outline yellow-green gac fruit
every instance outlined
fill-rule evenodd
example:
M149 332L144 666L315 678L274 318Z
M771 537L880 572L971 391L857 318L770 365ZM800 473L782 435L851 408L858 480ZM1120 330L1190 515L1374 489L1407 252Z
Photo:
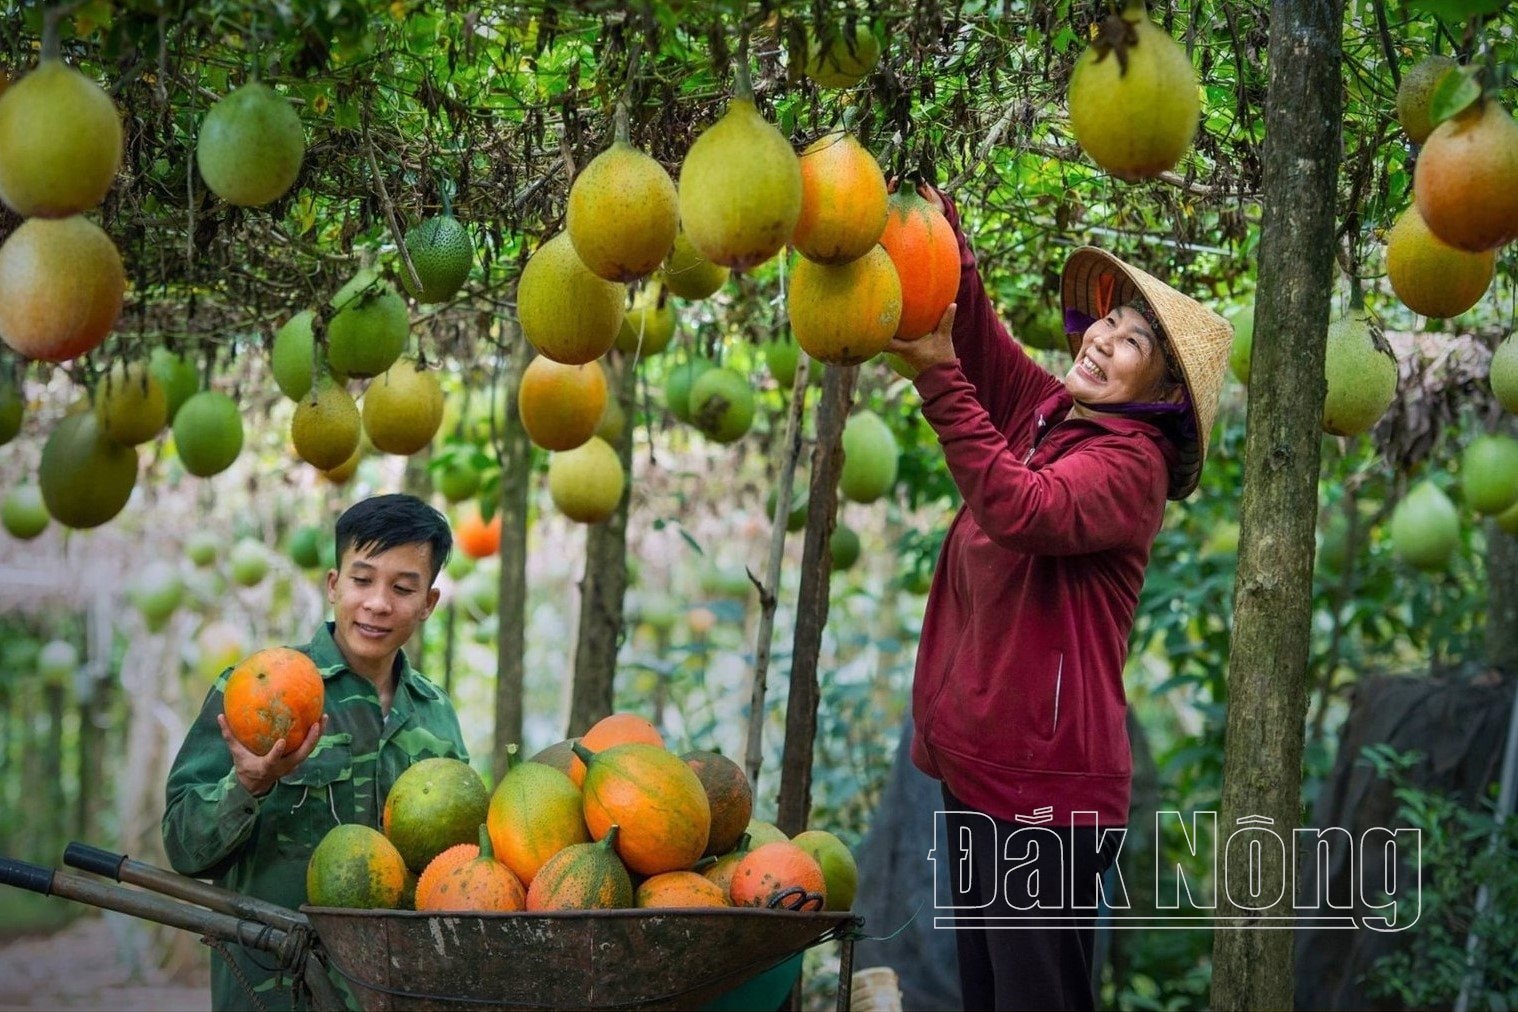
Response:
M825 29L821 33L809 32L805 73L822 88L848 88L859 84L878 64L881 54L880 43L868 25L859 22L851 28Z
M119 113L107 93L94 81L57 59L45 59L0 96L0 199L23 217L65 218L98 206L114 181L121 157L123 134Z
M1447 568L1450 556L1459 544L1460 536L1459 516L1455 506L1438 486L1425 480L1413 488L1394 510L1390 522L1392 546L1397 556L1416 568L1426 571L1440 571Z
M1118 178L1130 181L1154 177L1174 167L1191 145L1201 115L1197 78L1185 49L1149 19L1141 0L1132 0L1121 13L1107 17L1092 44L1078 59L1069 84L1068 101L1071 124L1081 148L1101 167Z
M1422 144L1435 127L1430 118L1430 105L1432 97L1439 84L1449 72L1458 66L1457 61L1446 55L1436 54L1426 57L1410 69L1401 79L1396 96L1396 112L1398 120L1410 140L1416 144Z
M549 463L548 478L550 495L556 507L571 519L583 523L598 523L611 516L621 499L625 483L625 473L615 450L602 439L594 436L577 448L554 454Z
M723 117L702 133L690 147L681 168L678 186L680 224L697 252L715 264L742 271L756 267L773 257L790 239L801 209L802 183L799 160L788 139L761 116L751 99L733 98Z
M1323 418L1323 430L1332 435L1353 436L1369 431L1388 409L1396 395L1398 373L1397 362L1379 327L1364 309L1351 309L1349 313L1329 324L1325 354L1326 389Z
M583 168L570 190L565 226L578 257L592 272L608 281L629 282L645 276L660 266L673 247L679 224L678 195L669 174L658 161L620 138Z
M517 290L518 319L524 336L540 354L564 365L583 365L601 356L613 346L623 321L627 286L598 277L579 259L567 230L552 237L535 251L521 272Z
M410 330L409 314L405 301L389 283L372 279L350 292L351 281L334 299L334 304L340 307L327 326L329 368L337 375L368 379L384 372L402 355ZM355 281L366 275L361 271Z

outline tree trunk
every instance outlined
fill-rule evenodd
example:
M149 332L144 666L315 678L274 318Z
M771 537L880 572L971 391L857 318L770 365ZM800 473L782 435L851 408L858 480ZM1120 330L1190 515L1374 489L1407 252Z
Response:
M849 412L858 367L839 368L831 366L826 369L817 417L816 443L813 452L807 522L797 603L778 806L777 826L790 837L805 830L810 810L810 790L819 696L817 669L822 636L828 615L831 568L830 539L836 523L837 485L842 463L841 434Z
M627 587L626 534L631 485L636 373L634 361L616 355L612 367L612 395L617 397L627 420L616 448L625 478L621 500L612 516L602 523L591 525L587 533L586 566L581 585L581 608L574 664L574 676L567 736L579 735L613 710L616 661L622 638L624 598Z
M1487 546L1488 616L1485 627L1485 653L1487 663L1510 673L1518 673L1518 540L1505 532L1490 518L1484 526ZM1514 435L1518 425L1510 416L1505 416L1499 430L1510 436Z
M1487 663L1511 673L1518 672L1518 540L1502 531L1493 520L1487 520L1485 528L1488 549L1487 567L1489 607L1485 630L1485 650Z
M1288 931L1268 930L1260 917L1293 914L1288 842L1299 822L1301 779L1322 409L1324 352L1332 286L1335 201L1341 125L1340 80L1343 0L1278 0L1272 6L1264 160L1262 236L1249 404L1222 792L1220 856L1227 874L1218 893L1211 1004L1216 1009L1287 1008L1293 999L1292 936ZM1260 891L1249 894L1251 841L1265 842L1263 861L1254 870ZM1271 825L1235 828L1238 820L1253 816L1272 820Z
M495 721L491 768L497 781L508 769L508 746L522 743L524 715L524 664L527 587L526 574L529 494L532 480L530 443L518 417L517 393L521 375L534 352L521 336L512 341L500 382L505 398L505 431L501 433L499 451L501 474L499 509L502 521L499 561L497 668L494 717ZM450 613L449 650L455 634Z

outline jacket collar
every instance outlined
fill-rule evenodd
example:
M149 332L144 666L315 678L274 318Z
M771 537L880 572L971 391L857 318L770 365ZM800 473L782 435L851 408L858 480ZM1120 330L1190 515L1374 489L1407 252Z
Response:
M1141 417L1113 415L1082 416L1070 417L1070 411L1074 403L1070 392L1062 387L1046 398L1038 406L1035 417L1034 443L1036 444L1049 428L1061 422L1091 425L1116 434L1128 434L1150 438L1160 447L1168 467L1174 467L1180 452L1161 427Z

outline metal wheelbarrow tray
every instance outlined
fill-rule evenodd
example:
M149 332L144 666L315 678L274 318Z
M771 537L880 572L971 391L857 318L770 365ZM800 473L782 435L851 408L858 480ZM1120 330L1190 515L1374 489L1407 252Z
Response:
M273 956L306 990L316 1009L342 1009L346 1006L328 978L345 980L363 1009L376 1011L396 1009L697 1008L732 992L761 974L799 956L805 949L834 939L840 942L839 1010L849 1008L853 942L862 922L849 912L744 908L720 909L567 911L546 913L428 913L305 906L299 913L81 843L69 844L63 863L94 874L55 870L0 856L0 882L200 933L209 941L236 944ZM132 890L102 879L139 886Z
M321 941L329 968L348 983L365 1009L693 1008L701 1006L800 951L835 938L847 940L856 919L851 913L745 909L626 910L459 914L356 910L309 906L302 908Z

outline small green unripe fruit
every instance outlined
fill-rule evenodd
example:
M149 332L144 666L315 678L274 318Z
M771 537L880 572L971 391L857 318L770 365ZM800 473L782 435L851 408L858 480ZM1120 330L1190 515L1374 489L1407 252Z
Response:
M1249 383L1252 358L1252 343L1254 319L1254 307L1252 302L1234 310L1225 316L1234 329L1234 333L1228 362L1230 369L1241 384L1247 387Z
M306 146L299 117L288 101L260 82L252 81L219 99L204 116L195 152L200 173L212 191L229 203L242 206L260 206L276 200L287 192L298 175Z
M849 848L834 834L820 830L809 830L798 834L791 840L814 858L822 869L826 885L826 910L850 910L859 884L857 864Z
M1483 435L1472 441L1462 455L1460 475L1466 502L1475 512L1486 515L1501 514L1518 502L1518 440L1505 435Z
M404 350L410 330L409 314L404 300L387 281L367 286L347 301L328 323L328 356L331 370L341 376L364 378L377 376L389 369Z
M861 543L857 532L841 523L836 526L830 539L831 570L835 572L845 570L853 566L858 559L861 552Z
M187 471L197 476L206 477L222 472L236 459L242 448L244 435L241 413L235 401L229 396L218 391L202 391L189 398L175 416L172 427L177 451Z
M137 477L137 450L110 439L94 413L86 411L65 417L58 422L43 447L38 473L41 492L49 514L66 526L83 529L99 526L118 514L129 498Z
M1329 327L1325 357L1326 388L1323 419L1323 429L1332 435L1353 436L1369 431L1386 412L1396 395L1398 369L1396 360L1380 329L1364 310L1352 310L1345 316L1332 322Z
M667 375L665 385L665 396L666 404L670 411L678 420L689 423L691 419L689 403L690 392L694 382L707 372L715 368L715 363L707 359L697 358L676 365Z
M1460 522L1455 506L1438 486L1425 480L1413 488L1394 510L1390 521L1392 545L1396 554L1411 565L1424 571L1439 571L1447 568L1450 555L1460 543Z
M154 348L149 358L149 370L163 387L167 401L167 420L171 423L184 403L199 390L199 378L195 365L183 356L160 346Z
M1507 336L1499 345L1493 355L1490 365L1489 382L1494 395L1507 412L1518 413L1518 334Z
M691 424L709 438L721 443L731 443L742 437L750 428L754 414L754 401L752 389L745 378L732 370L718 367L709 371L695 380L690 389L689 404Z
M839 490L846 498L863 503L872 502L884 495L894 484L897 476L900 452L894 435L884 421L874 412L863 410L852 416L846 424L842 436L844 461L839 480Z
M51 519L44 504L40 488L35 484L28 483L15 485L0 503L0 524L14 537L20 540L29 540L38 536L46 529Z
M474 247L468 230L451 215L428 218L406 233L405 244L421 287L414 286L409 272L401 265L401 281L406 291L420 303L441 303L453 297L467 278L474 262Z
M243 538L234 544L228 556L230 574L234 582L245 587L255 586L265 578L269 568L269 555L263 544L250 538Z

